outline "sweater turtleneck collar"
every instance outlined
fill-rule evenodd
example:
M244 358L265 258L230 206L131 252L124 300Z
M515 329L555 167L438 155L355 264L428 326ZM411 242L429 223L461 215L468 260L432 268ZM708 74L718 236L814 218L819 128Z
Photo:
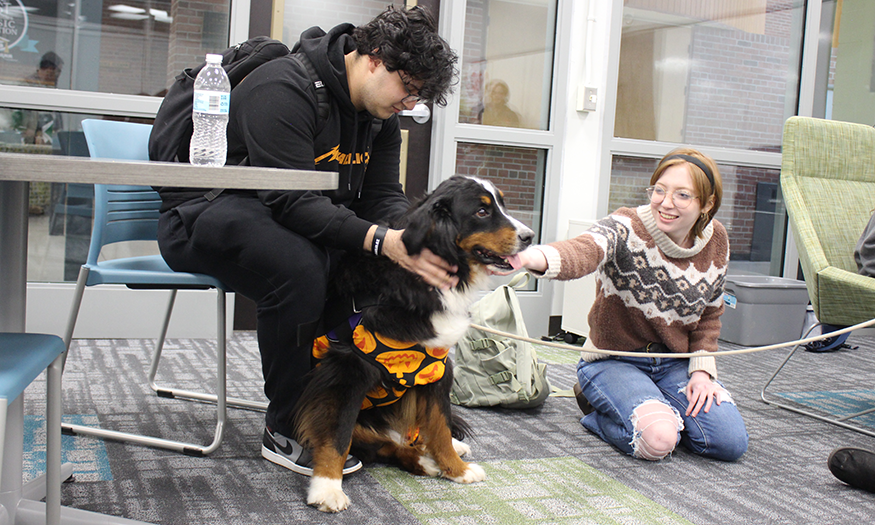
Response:
M652 237L659 248L666 256L673 258L689 258L694 256L700 252L709 242L713 234L713 221L708 224L700 237L696 237L693 247L689 248L684 248L675 243L672 239L657 227L656 223L649 204L639 206L636 210L637 214L643 223L648 232Z

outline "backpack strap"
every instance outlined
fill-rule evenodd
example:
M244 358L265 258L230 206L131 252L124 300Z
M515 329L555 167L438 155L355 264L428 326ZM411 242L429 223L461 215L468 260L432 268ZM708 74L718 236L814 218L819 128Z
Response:
M295 54L305 68L315 89L317 100L317 113L318 117L317 122L316 134L320 133L330 114L329 94L324 84L319 77L314 65L306 54L300 52Z

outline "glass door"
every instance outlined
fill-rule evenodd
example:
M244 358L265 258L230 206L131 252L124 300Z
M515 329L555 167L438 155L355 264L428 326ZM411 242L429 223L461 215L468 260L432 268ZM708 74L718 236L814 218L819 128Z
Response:
M441 115L434 162L431 171L431 187L454 173L477 176L491 181L504 192L510 212L537 232L535 242L540 242L556 220L549 205L556 200L547 181L558 180L559 158L562 145L563 107L559 86L564 86L564 71L555 67L560 48L557 37L561 9L571 9L571 3L554 0L454 0L443 4L444 22L451 45L461 56L459 85L450 105ZM532 336L547 335L553 288L549 281L530 282L528 289L518 295ZM494 286L505 279L494 278Z

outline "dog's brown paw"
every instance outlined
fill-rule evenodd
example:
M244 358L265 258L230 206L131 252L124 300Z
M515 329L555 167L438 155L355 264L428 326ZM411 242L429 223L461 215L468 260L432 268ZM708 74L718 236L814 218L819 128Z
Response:
M467 463L467 469L459 476L452 477L450 476L445 476L450 480L457 483L467 484L482 481L486 479L486 474L482 467L474 463Z
M307 504L315 507L322 512L339 512L348 508L350 501L348 497L343 491L341 487L341 479L332 479L321 477L313 477L311 480L307 500Z

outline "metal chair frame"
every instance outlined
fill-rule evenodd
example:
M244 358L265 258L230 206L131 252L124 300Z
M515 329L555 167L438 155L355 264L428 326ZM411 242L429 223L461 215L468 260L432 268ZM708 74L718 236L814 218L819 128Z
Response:
M55 335L26 333L0 333L0 481L3 487L22 486L20 491L6 490L0 494L0 509L7 523L17 522L16 517L21 509L32 505L41 506L37 503L42 497L46 499L44 510L46 524L59 524L61 519L61 482L72 475L72 465L61 465L61 371L65 348L61 339ZM46 369L46 473L21 486L22 468L20 459L4 458L4 452L15 450L20 454L22 443L23 413L23 391L41 374Z
M133 257L98 262L98 257L103 246L117 242L135 240L155 241L161 199L157 192L147 186L95 185L95 221L87 260L80 270L64 342L69 350L85 288L99 284L123 284L135 289L161 289L170 291L163 323L153 351L148 378L149 386L161 397L211 402L216 404L216 430L210 443L202 445L88 426L67 424L61 425L64 433L110 439L172 450L195 456L205 456L215 451L222 442L227 415L227 406L265 411L268 403L227 397L226 382L227 362L226 320L226 285L207 275L172 271L160 255ZM160 360L177 294L179 289L215 289L217 293L217 366L215 394L160 386L156 381ZM148 141L151 125L88 119L82 122L91 157L130 160L148 160Z
M773 381L783 369L797 351L803 345L795 345L787 356L765 384L761 391L761 398L765 403L829 423L870 436L875 437L875 431L870 428L854 424L848 420L869 414L875 411L875 407L852 414L840 417L831 417L809 410L800 407L781 400L775 397L767 397L766 391ZM822 325L822 323L817 323L807 330L802 339L806 339L810 336L811 332Z

